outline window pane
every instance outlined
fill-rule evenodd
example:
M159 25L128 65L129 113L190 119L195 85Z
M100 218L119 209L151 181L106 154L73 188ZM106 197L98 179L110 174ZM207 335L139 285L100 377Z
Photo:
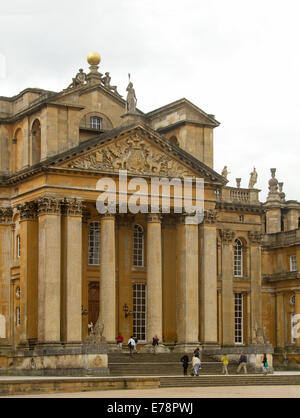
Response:
M240 293L236 293L235 296L235 343L238 344L242 344L243 342L243 295Z
M90 126L91 128L100 130L101 128L101 118L99 117L91 117L90 120Z
M88 264L91 265L99 265L100 263L100 223L98 222L93 222L89 225L88 244Z
M139 225L135 225L134 227L133 246L133 266L136 267L144 267L144 232L143 228Z
M242 245L241 241L237 239L235 242L234 249L234 276L242 276L243 272L242 265Z
M133 284L133 310L134 314L133 321L133 332L134 336L138 338L139 341L145 341L146 339L145 327L146 321L146 312L145 308L146 300L146 284Z

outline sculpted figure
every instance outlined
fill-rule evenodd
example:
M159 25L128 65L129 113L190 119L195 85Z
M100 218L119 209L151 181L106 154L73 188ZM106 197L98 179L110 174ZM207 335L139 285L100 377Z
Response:
M68 89L78 87L76 86L82 85L86 82L87 78L86 74L83 71L83 69L80 69L75 78L72 78L72 82L68 87Z
M111 80L111 76L110 78L109 72L106 72L104 78L103 76L102 81L104 85L104 87L105 87L110 90L111 90L116 93L119 94L117 91L117 86L111 86L110 82Z
M87 342L92 344L96 344L100 343L105 342L105 338L103 337L104 325L102 321L99 315L99 317L94 328L91 328L91 330L90 334L87 339Z
M132 82L129 82L128 86L126 90L128 92L127 96L126 105L126 112L129 113L135 113L136 109L137 100L133 86Z
M227 166L224 166L224 167L221 174L223 174L221 175L227 179L228 174L230 174L230 172L228 172Z
M257 173L255 168L255 166L253 170L250 174L250 178L248 188L251 189L253 188L257 181L258 174Z

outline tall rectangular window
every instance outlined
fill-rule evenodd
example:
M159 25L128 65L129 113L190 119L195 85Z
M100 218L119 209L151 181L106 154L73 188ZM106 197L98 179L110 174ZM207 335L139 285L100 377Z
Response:
M93 222L89 224L88 243L88 264L91 265L99 265L100 263L100 223L98 222Z
M297 270L296 259L296 255L291 255L290 258L290 269L291 273L292 271L296 271Z
M137 283L133 285L133 310L134 314L133 319L133 333L134 337L138 338L139 341L144 342L146 341L146 285L141 283Z
M20 235L17 235L16 240L16 246L17 258L20 258L21 256L21 239Z
M133 267L144 267L144 231L141 225L135 225L134 227L133 248Z
M234 250L234 276L239 277L241 277L243 274L243 249L241 241L238 238L236 241L235 239Z
M235 343L238 344L243 344L243 294L241 293L235 293Z

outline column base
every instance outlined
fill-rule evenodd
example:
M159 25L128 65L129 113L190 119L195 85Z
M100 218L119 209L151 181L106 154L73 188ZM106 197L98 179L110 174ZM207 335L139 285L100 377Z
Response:
M170 351L170 349L163 344L157 344L159 345L155 347L155 351L153 345L149 343L150 344L145 344L143 347L142 345L139 351L142 353L154 353L152 354L169 353Z
M191 343L182 343L176 344L176 345L173 350L173 352L184 353L193 353L196 348L199 347L200 351L201 354L202 350L202 347L199 342L193 342Z

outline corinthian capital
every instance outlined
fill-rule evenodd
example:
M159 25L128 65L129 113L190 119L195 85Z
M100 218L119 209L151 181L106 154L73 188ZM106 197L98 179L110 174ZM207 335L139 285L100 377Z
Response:
M30 201L18 205L17 208L19 212L20 216L20 221L24 221L35 220L37 217L37 203L34 201Z
M0 207L0 223L3 224L8 224L11 222L12 222L13 211L12 208L8 207Z
M233 238L234 240L235 235L234 231L233 231L229 229L225 229L220 231L220 236L223 244L229 245L233 243Z
M55 196L53 196L47 195L49 196L44 196L40 198L36 201L38 208L38 216L50 214L53 215L59 215L61 212L61 206L63 202L63 199Z
M78 216L78 217L82 216L83 212L83 206L82 201L77 199L78 198L65 198L63 204L64 214L68 216Z

